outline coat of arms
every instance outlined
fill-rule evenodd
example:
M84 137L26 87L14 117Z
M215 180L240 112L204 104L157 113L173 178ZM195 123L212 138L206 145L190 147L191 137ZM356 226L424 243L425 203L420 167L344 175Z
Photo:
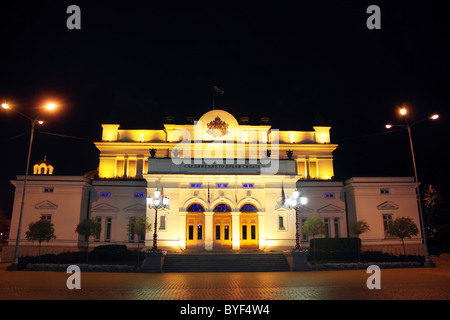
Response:
M210 135L214 136L215 137L221 137L227 134L228 133L227 129L229 125L225 122L221 120L219 116L217 116L214 120L207 124L207 126L208 130L206 132Z

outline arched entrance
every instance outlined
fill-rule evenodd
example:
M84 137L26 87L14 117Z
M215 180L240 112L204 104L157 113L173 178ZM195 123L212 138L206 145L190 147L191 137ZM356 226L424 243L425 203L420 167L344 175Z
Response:
M244 204L240 209L241 212L240 217L240 248L259 248L258 221L257 208L251 204Z
M204 230L205 226L205 220L204 209L199 203L194 203L188 207L188 212L186 216L186 248L204 248L205 244Z
M232 222L231 213L230 215L231 209L228 205L224 203L220 203L214 208L213 223L213 248L231 248L232 246L231 236L232 236L231 230Z

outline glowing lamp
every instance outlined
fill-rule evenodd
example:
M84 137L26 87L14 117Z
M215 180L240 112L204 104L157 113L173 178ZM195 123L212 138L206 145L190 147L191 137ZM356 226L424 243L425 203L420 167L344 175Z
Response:
M3 109L9 109L9 105L6 103L2 103L2 105L1 105Z
M42 125L44 122L45 121L40 120L36 122L38 122L38 124Z
M407 114L407 109L403 107L404 108L401 108L399 112L400 112L400 114L404 116L405 115Z
M302 197L300 198L300 202L302 205L306 205L307 203L307 198L306 197Z
M161 192L162 191L156 190L154 192L154 198L156 199L160 198Z
M386 123L385 128L388 129L392 128L392 125L391 124L387 124Z
M153 198L149 197L147 199L147 205L152 205L153 201Z
M45 109L46 109L51 111L56 109L56 104L52 103L48 103L45 107Z
M435 120L439 118L439 115L437 114L432 114L434 115L430 116L430 119Z
M300 194L298 190L294 190L292 194L293 198L296 199L300 196Z

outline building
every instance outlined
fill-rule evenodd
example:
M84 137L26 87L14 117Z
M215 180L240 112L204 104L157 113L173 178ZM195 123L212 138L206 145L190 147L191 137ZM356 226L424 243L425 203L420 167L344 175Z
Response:
M102 141L94 143L100 152L98 170L79 177L53 175L53 168L46 160L37 164L33 175L29 176L24 209L20 247L20 255L35 253L37 244L23 239L28 224L39 219L49 219L54 224L56 239L43 244L43 252L58 252L77 249L84 246L84 240L75 233L76 225L87 217L96 219L102 226L101 236L93 240L93 245L124 244L133 248L139 241L151 248L153 239L153 230L140 238L128 232L127 227L130 217L144 214L153 225L155 220L155 210L147 206L146 198L158 188L169 198L169 207L158 210L157 221L158 247L170 251L183 251L187 249L212 250L235 250L252 248L267 251L283 250L295 247L296 213L284 205L283 197L289 197L296 188L309 201L298 211L300 223L313 215L319 215L326 224L326 237L352 237L349 225L358 220L365 220L370 226L370 231L361 235L363 250L378 250L391 253L400 253L401 241L386 234L387 225L397 217L411 217L420 226L414 179L407 177L356 177L343 181L334 181L333 152L338 146L331 143L329 126L314 126L312 131L279 131L272 127L266 117L258 125L250 124L246 118L237 119L227 111L211 110L194 122L192 118L183 125L166 123L163 130L133 130L121 129L119 124L103 124ZM3 260L12 259L16 237L24 176L19 176L12 182L16 189L9 245L3 252ZM424 254L421 234L405 241L410 254ZM302 246L309 247L309 241L300 229Z

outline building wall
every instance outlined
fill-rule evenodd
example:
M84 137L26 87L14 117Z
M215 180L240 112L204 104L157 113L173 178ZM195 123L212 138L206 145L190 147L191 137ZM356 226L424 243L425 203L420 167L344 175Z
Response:
M422 254L423 247L422 242L421 226L416 196L414 179L409 177L357 177L346 180L344 190L347 196L349 216L349 223L360 220L364 220L370 225L370 231L360 235L364 250L378 250L393 253L400 253L401 240L385 234L385 230L383 217L388 216L393 220L399 217L410 217L415 223L419 230L418 235L409 239L405 239L405 243L409 246L412 254Z
M30 247L37 246L37 242L28 241L25 236L28 229L29 224L38 220L43 216L51 216L51 221L55 227L55 233L56 239L48 242L42 242L43 252L54 252L54 247L63 247L69 250L78 246L79 242L75 229L81 219L87 216L88 205L88 194L90 187L89 180L83 177L63 176L39 176L29 176L27 186L21 225L19 256L23 255L24 252L30 252ZM15 187L15 194L8 246L4 250L2 257L3 260L12 260L14 253L14 248L16 243L23 189L24 176L18 176L17 179L11 182Z

